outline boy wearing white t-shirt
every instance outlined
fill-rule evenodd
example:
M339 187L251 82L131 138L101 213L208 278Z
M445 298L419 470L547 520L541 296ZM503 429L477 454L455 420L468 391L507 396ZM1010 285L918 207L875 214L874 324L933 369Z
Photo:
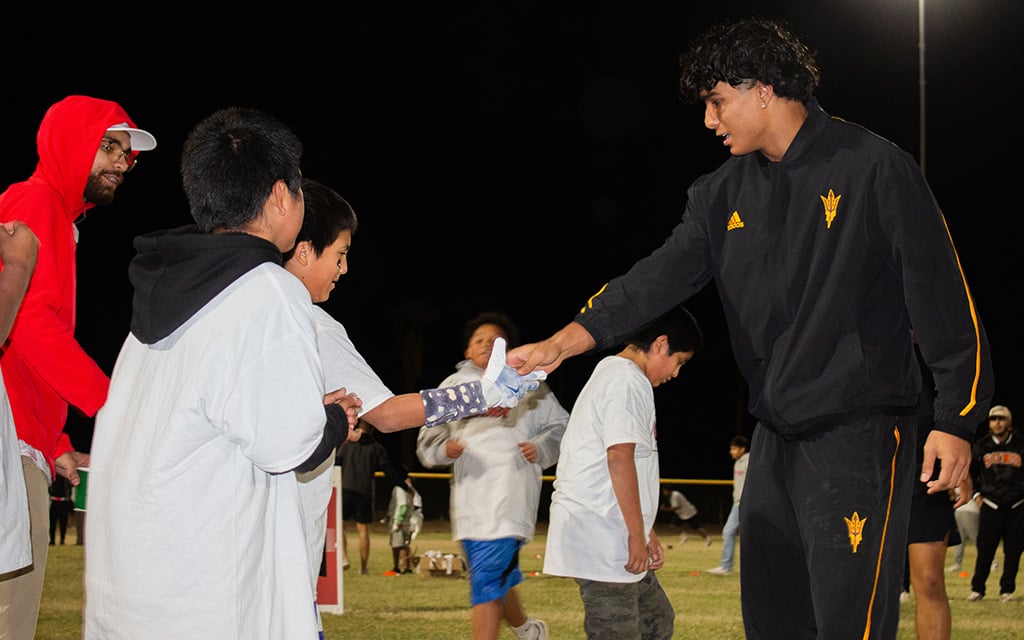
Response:
M658 510L660 473L656 437L656 420L653 388L673 379L704 342L695 318L684 307L676 307L638 331L618 354L602 359L577 398L562 442L551 505L543 573L576 578L584 608L584 628L589 640L639 637L649 640L672 638L675 613L654 572L664 565L664 550L653 529Z

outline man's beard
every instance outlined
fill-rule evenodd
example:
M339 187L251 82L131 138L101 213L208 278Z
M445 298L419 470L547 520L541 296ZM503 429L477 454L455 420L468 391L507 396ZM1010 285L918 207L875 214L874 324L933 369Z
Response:
M98 206L107 205L114 201L115 188L102 179L103 172L90 174L85 188L84 195L84 200Z

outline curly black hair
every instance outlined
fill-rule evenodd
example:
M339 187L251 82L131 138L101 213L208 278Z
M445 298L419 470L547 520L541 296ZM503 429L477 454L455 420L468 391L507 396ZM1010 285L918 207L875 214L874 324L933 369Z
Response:
M507 339L507 347L512 348L518 345L519 337L519 332L518 327L512 319L504 312L495 310L482 312L469 319L465 324L463 330L463 345L468 345L475 331L481 326L485 324L493 324L501 328L506 335Z
M680 71L680 91L684 99L696 105L718 82L723 81L734 87L751 86L758 81L771 86L777 96L806 102L812 97L820 82L820 73L815 60L815 53L780 23L760 18L748 18L736 21L723 21L713 26L694 39L679 59Z

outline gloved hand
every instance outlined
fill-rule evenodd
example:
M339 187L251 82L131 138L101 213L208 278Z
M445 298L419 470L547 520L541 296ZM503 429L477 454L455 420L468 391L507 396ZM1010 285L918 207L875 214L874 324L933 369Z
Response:
M540 381L546 379L546 372L539 370L534 371L524 376L517 374L515 370L506 364L506 341L502 338L497 338L494 343L487 368L481 380L481 384L488 406L515 407L527 392L537 389Z

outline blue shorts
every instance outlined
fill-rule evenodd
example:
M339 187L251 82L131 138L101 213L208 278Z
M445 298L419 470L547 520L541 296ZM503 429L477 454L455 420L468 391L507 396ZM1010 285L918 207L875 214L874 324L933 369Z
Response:
M522 574L519 567L519 551L525 541L514 536L495 540L461 540L466 557L470 576L471 591L470 595L471 607L504 598L509 589L522 582Z

